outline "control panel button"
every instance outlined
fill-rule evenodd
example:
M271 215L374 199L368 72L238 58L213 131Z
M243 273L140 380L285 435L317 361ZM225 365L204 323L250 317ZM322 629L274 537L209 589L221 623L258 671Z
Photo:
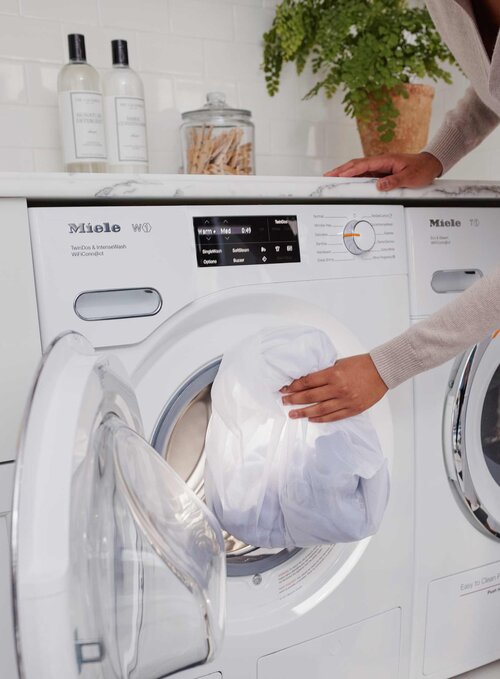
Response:
M375 231L372 225L366 220L351 220L344 229L343 236L344 244L348 251L355 255L359 255L370 251L373 247L375 245L376 239Z

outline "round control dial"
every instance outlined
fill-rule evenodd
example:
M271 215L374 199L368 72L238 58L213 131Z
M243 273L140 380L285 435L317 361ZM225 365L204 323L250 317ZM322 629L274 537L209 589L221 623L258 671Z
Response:
M344 243L348 251L355 255L360 255L371 250L375 244L376 240L375 230L371 224L365 220L351 220L344 229L343 236Z

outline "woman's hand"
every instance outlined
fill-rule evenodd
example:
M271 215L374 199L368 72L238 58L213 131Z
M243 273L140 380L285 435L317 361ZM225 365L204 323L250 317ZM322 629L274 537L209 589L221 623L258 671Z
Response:
M440 161L430 153L423 152L416 154L389 154L358 159L354 159L325 173L325 176L338 177L357 177L364 176L379 177L376 186L380 191L387 191L397 188L418 188L426 186L443 173L443 167Z
M304 408L290 411L289 416L293 418L307 418L312 422L330 422L357 415L370 407L382 398L388 390L380 376L369 354L364 354L338 360L335 364L331 367L296 380L280 390L284 395L282 400L285 405L313 404Z

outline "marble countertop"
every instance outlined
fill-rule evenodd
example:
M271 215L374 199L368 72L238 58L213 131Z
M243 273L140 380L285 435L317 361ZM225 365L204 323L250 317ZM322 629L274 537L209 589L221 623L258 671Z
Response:
M431 185L422 189L400 189L381 194L375 187L375 180L366 178L346 179L315 177L252 176L248 177L149 174L142 175L42 173L0 173L0 197L24 197L30 199L62 199L85 198L130 200L151 198L180 200L184 198L201 199L283 199L330 200L351 198L377 201L401 199L447 201L500 199L500 182L438 180Z

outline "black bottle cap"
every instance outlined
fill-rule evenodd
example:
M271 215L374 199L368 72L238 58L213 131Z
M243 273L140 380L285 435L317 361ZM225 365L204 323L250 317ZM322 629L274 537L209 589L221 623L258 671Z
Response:
M84 35L80 34L69 34L68 39L69 55L70 61L86 62L86 58L85 41Z
M112 49L112 61L113 65L129 66L128 52L127 41L122 39L117 39L111 41Z

